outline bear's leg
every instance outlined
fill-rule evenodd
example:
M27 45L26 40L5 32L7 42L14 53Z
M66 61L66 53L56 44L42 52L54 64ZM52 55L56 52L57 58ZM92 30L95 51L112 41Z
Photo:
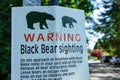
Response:
M28 21L28 28L32 29L36 29L33 27L33 23L29 23Z
M42 22L41 24L40 22L39 25L40 29L44 29L43 26Z
M65 28L67 27L64 22L63 25Z
M69 27L72 28L74 27L72 23L69 23Z
M48 30L48 26L45 20L44 24Z

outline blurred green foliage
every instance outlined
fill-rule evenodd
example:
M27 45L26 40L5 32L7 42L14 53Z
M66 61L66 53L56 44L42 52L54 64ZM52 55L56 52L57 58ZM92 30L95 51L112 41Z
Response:
M103 39L99 39L95 47L96 48L101 48L103 49L111 55L114 55L112 54L120 56L120 0L102 0L103 2L103 6L105 10L105 11L101 13L102 18L99 19L100 23L101 24L96 25L96 27L94 27L94 30L98 32L102 33L105 35L101 38Z
M9 0L2 0L0 3L0 79L3 80L10 80L10 68L11 66L10 67L11 61L11 10L10 12L11 7L9 5Z

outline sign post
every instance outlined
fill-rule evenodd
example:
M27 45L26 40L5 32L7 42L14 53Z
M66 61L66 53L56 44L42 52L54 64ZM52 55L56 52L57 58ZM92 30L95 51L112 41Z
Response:
M41 0L23 0L23 6L40 6L41 4Z
M75 9L67 8L56 6L49 6L51 7L45 6L41 6L37 7L16 7L12 8L12 74L12 79L10 80L69 80L89 80L89 73L88 62L87 53L85 33L85 32L84 11Z
M52 5L59 5L59 0L50 0L52 1Z

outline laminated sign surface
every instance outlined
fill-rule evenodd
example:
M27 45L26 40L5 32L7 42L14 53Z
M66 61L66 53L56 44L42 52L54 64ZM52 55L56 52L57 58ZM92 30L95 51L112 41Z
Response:
M87 56L85 33L85 32L84 11L75 9L66 8L55 6L47 7L49 6L44 6L39 7L16 7L12 8L12 80L89 80L89 72Z

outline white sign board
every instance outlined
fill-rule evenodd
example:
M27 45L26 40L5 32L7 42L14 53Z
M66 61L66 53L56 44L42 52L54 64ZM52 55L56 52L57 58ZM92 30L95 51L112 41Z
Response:
M89 80L89 73L88 62L86 46L85 32L84 11L75 9L65 8L57 6L53 6L49 7L45 6L40 6L42 7L16 7L12 8L12 80Z

